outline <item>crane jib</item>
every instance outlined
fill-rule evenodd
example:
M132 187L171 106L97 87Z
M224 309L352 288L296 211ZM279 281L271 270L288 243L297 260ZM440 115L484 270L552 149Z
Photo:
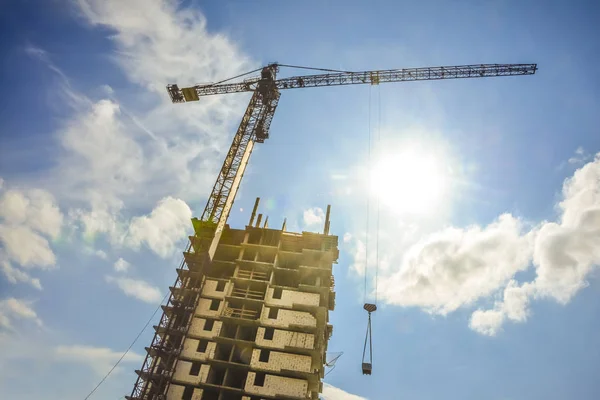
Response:
M475 64L473 65L449 66L367 71L357 72L340 72L314 75L296 76L274 80L275 71L264 71L277 66L265 67L261 73L261 77L234 83L199 85L180 89L175 85L169 85L167 88L174 103L197 101L199 97L211 95L254 91L266 82L270 82L279 89L286 89L356 84L378 84L386 82L399 82L423 80L432 80L512 76L533 75L537 70L537 64Z

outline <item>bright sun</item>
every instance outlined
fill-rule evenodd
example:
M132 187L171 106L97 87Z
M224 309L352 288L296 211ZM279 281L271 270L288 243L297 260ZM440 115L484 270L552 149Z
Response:
M448 186L448 178L443 164L432 154L426 154L416 149L410 148L394 154L385 155L375 163L371 173L371 193L379 198L380 202L398 213L409 214L434 214L440 204Z

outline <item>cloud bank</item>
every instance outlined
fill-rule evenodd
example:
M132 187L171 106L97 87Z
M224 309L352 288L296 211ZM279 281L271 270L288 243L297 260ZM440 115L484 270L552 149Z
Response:
M472 314L468 325L475 331L490 336L496 335L506 321L525 322L531 314L530 307L532 300L549 299L562 304L568 303L578 291L587 286L590 274L600 263L600 153L594 159L575 171L573 176L563 182L561 201L557 204L558 217L556 221L545 221L533 226L510 214L503 214L486 226L474 225L463 228L450 227L427 236L400 254L391 246L387 246L386 254L395 261L395 266L390 266L379 280L379 297L388 304L405 307L418 307L431 314L446 315L461 308L477 308ZM365 242L346 236L346 242L351 242L354 259L352 270L359 275L364 274ZM518 279L518 272L533 270L535 276L530 282ZM486 301L492 301L492 307L483 307Z

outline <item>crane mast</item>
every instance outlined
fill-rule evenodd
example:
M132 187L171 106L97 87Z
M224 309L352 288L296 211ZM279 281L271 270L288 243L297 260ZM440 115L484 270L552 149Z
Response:
M230 147L201 218L206 221L218 221L223 213L228 214L229 210L225 211L225 205L232 189L237 190L233 182L240 168L245 168L247 160L255 142L262 143L267 139L270 125L281 94L275 84L275 79L277 68L272 65L264 69L262 74L264 78L259 81Z
M487 64L349 72L339 71L334 73L299 76L277 79L280 64L274 63L261 68L260 77L247 79L241 82L212 84L180 88L174 84L168 85L167 90L174 104L196 101L203 96L243 92L254 92L229 149L200 219L192 219L195 235L191 236L181 264L177 271L177 278L174 285L169 288L171 292L158 325L154 327L155 333L141 369L136 371L138 377L130 396L125 397L129 400L153 400L166 399L173 374L193 317L203 285L203 272L210 264L215 253L244 173L255 143L263 143L269 136L270 125L280 98L280 90L299 88L392 82L531 75L537 71L537 64Z

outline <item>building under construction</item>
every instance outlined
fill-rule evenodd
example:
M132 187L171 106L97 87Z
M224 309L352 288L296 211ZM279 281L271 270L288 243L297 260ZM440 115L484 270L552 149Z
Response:
M287 232L284 223L280 230L269 228L266 221L261 225L262 214L255 218L258 201L246 229L235 229L225 226L212 261L207 263L204 250L213 240L214 226L194 219L195 235L190 237L191 246L184 254L184 265L177 270L180 284L170 288L172 295L169 304L163 307L164 314L160 325L155 327L156 335L144 368L138 372L141 396L132 395L128 398L162 398L160 392L165 393L168 400L192 399L197 400L318 399L321 392L327 346L332 330L329 320L329 311L333 309L335 300L332 266L338 259L338 237L329 234L329 207L323 233Z

